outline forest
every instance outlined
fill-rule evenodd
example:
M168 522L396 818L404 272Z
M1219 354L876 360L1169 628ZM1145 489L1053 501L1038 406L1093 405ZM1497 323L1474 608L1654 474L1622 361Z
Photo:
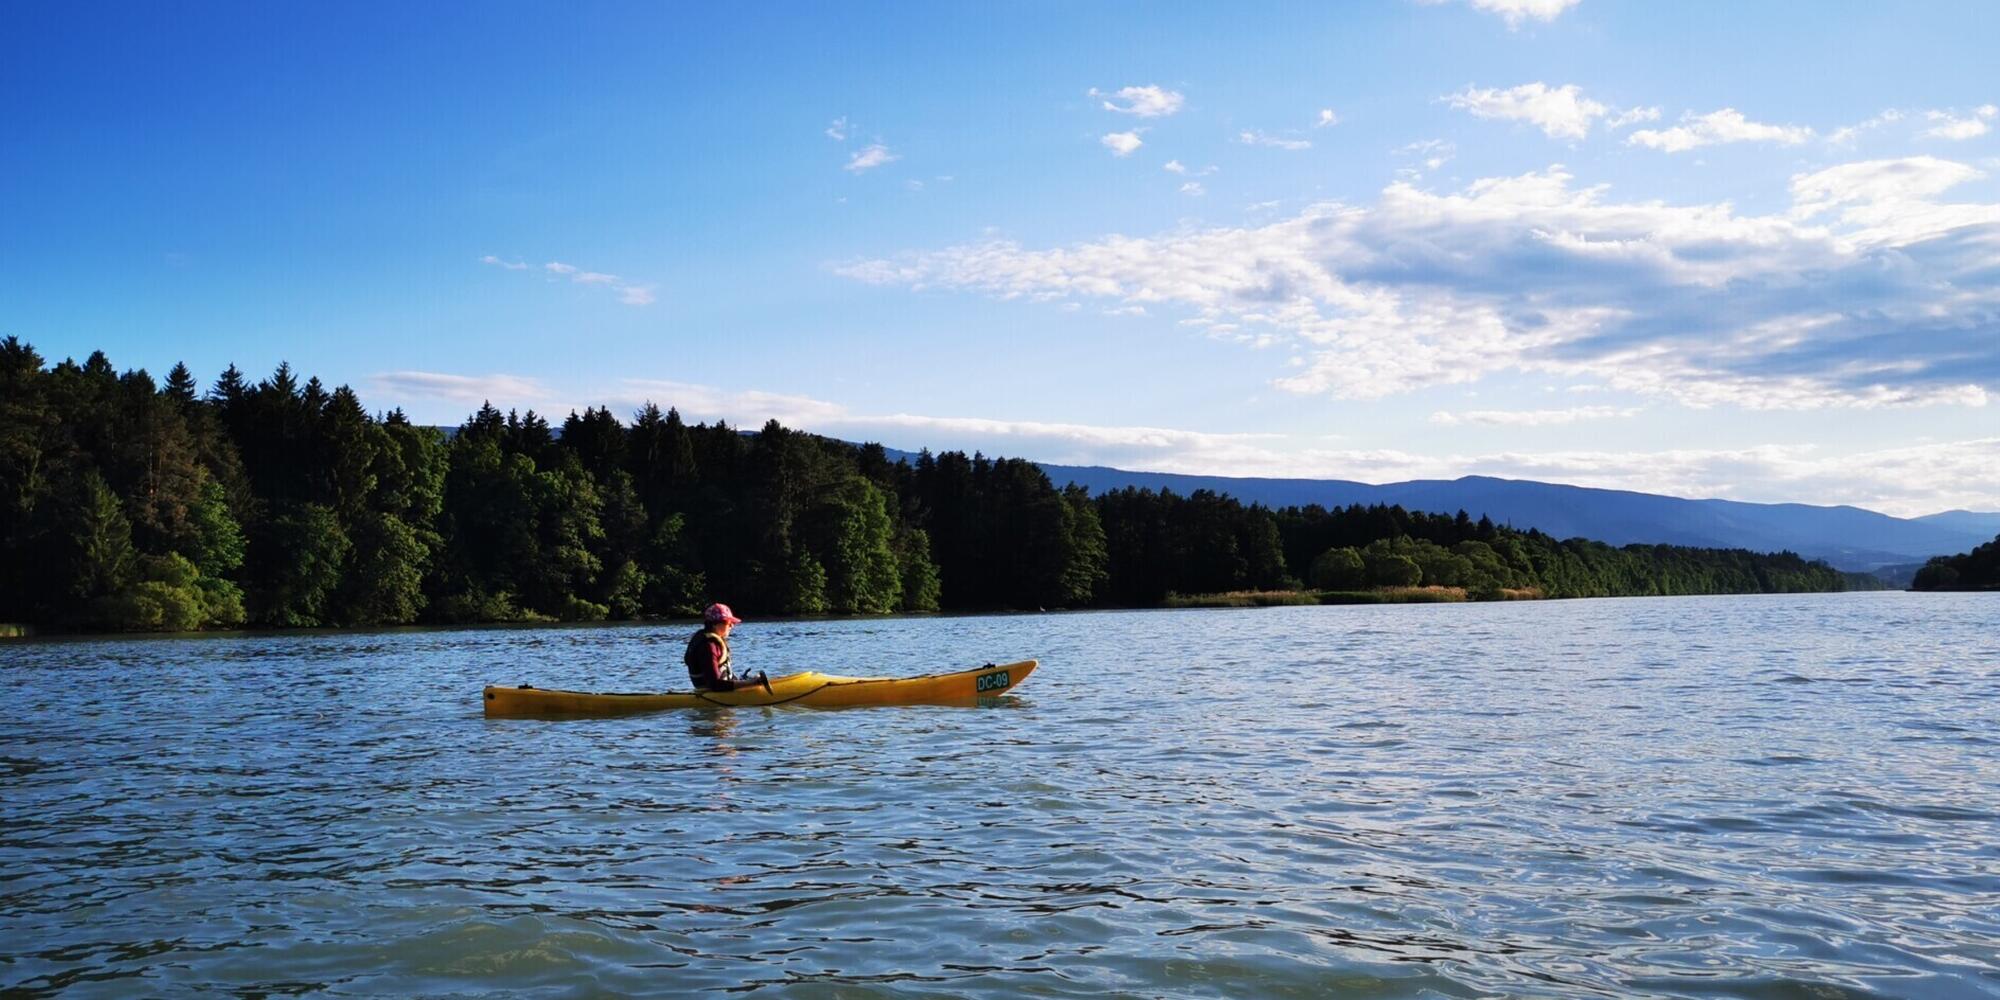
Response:
M1093 497L1076 485L1057 486L1031 461L948 452L892 462L879 444L857 445L768 424L751 434L719 422L690 424L650 403L627 419L595 407L553 425L542 415L483 406L453 430L416 425L398 410L372 414L349 386L327 387L284 366L254 383L232 365L204 390L184 364L157 383L143 368L118 372L102 352L50 365L28 344L7 336L0 354L0 620L51 630L151 630L622 619L687 615L714 599L752 616L1158 606L1172 593L1424 585L1462 588L1474 599L1842 590L1842 574L1794 555L1561 540L1468 517L1376 507L1266 509L1219 494L1124 489Z
M1977 546L1967 552L1956 555L1934 557L1916 571L1910 588L1919 591L1967 591L2000 590L2000 536L1991 541Z

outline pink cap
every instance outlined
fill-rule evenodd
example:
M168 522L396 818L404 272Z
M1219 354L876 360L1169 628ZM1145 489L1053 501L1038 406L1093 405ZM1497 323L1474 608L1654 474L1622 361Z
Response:
M704 621L713 624L726 622L732 625L741 623L741 619L735 616L728 605L719 603L709 605L704 614Z

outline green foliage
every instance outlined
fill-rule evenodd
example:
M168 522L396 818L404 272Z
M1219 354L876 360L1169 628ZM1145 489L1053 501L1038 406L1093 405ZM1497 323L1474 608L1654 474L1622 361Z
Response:
M1065 606L1076 606L1094 603L1100 590L1109 578L1107 542L1101 519L1086 490L1072 484L1063 491L1063 559L1057 578L1054 603ZM1275 551L1276 536L1274 529L1270 540Z
M1375 586L1400 587L1417 585L1423 578L1423 571L1419 564L1409 556L1385 551L1364 551L1363 556L1368 581Z
M786 613L811 615L825 613L829 608L826 594L827 574L821 563L809 553L800 553L793 560L787 580L788 584L782 608Z
M1361 553L1352 547L1330 548L1314 559L1309 571L1309 580L1314 587L1324 590L1348 590L1364 586L1367 580L1366 569Z
M426 606L427 598L423 590L423 574L431 552L422 534L395 515L374 511L364 511L352 528L353 549L340 586L333 620L352 625L389 624L414 621Z
M339 623L333 614L332 597L339 584L352 543L331 509L313 502L285 506L279 513L264 520L252 535L250 549L252 617L257 623L283 627L315 626Z
M883 493L868 480L858 475L851 475L817 492L816 501L802 515L798 523L798 536L809 557L824 567L824 590L826 610L845 613L884 613L895 610L901 602L902 584L894 544L894 528Z
M897 554L901 577L903 601L902 610L924 612L939 611L941 590L938 571L930 556L930 541L928 533L920 528L907 528L898 535Z
M68 522L70 563L68 592L74 597L87 599L113 595L122 589L130 578L136 555L131 539L131 529L116 496L95 469L85 471L78 481Z
M224 489L215 479L204 479L201 496L190 512L191 538L187 553L203 575L219 579L226 578L242 566L246 555L247 542L240 526L230 511Z

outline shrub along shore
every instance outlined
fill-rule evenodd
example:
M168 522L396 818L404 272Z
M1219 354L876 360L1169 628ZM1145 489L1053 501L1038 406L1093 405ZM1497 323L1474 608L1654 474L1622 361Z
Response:
M1124 489L1093 497L1078 485L1057 486L1032 462L950 452L891 462L880 445L855 445L767 424L753 434L719 423L694 425L650 403L624 421L603 407L570 414L557 427L539 414L482 406L453 431L416 425L399 411L371 414L354 392L280 368L254 383L232 365L204 391L183 364L158 383L145 370L118 371L102 353L49 365L27 344L7 336L0 349L0 619L44 630L165 630L647 618L684 615L718 598L754 615L1164 606L1194 594L1311 593L1311 601L1478 599L1843 590L1843 574L1792 554L1559 540L1468 516L1410 512L1394 506L1270 509L1218 494Z

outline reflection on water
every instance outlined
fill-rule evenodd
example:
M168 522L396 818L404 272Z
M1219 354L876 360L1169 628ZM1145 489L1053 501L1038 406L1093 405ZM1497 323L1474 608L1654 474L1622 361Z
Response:
M748 668L902 674L1036 656L1045 665L1019 693L983 709L745 710L552 723L481 718L477 690L487 681L630 690L674 685L680 629L647 626L0 644L0 688L9 707L0 774L0 989L23 994L628 992L815 988L840 995L1490 996L1495 995L1968 996L2000 990L2000 602L1987 595L1877 594L1407 607L1300 608L757 624L739 631L736 653Z

